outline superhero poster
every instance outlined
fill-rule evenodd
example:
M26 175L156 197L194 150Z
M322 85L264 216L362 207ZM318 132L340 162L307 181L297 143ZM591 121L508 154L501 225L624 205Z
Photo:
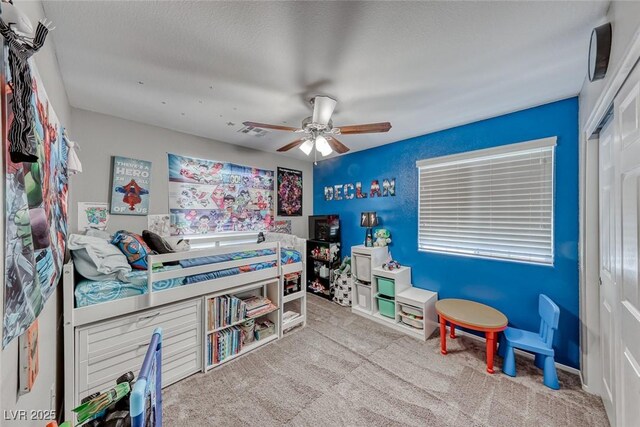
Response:
M278 195L277 212L278 216L302 216L303 186L302 175L301 171L278 167L277 170L277 191Z
M264 231L271 229L274 213L274 172L230 163L186 157L168 153L169 173L169 202L171 235L188 235L240 231Z
M118 215L148 215L149 211L149 190L151 179L151 162L116 156L114 156L113 161L112 183L110 213Z
M31 109L31 123L23 128L28 134L28 139L37 158L34 162L13 163L9 154L10 135L9 131L14 121L13 106L14 100L12 78L7 59L8 52L5 44L3 51L0 83L2 92L2 139L4 154L4 230L5 234L4 285L4 311L2 344L3 348L15 338L25 333L41 312L47 300L53 293L62 274L68 225L67 220L67 199L68 191L67 158L68 152L66 134L50 103L35 66L31 65L33 94L25 108Z

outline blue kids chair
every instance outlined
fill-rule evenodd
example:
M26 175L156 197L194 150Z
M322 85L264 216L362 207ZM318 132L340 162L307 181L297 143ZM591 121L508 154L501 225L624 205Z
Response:
M541 320L540 329L539 333L531 332L510 327L505 329L502 342L500 346L500 354L504 357L503 366L503 372L508 375L514 377L516 376L514 348L518 348L527 351L535 353L535 365L539 368L543 369L543 383L548 387L556 390L559 389L559 384L555 365L553 343L554 332L558 329L560 311L557 305L549 298L542 293L539 297L539 313Z

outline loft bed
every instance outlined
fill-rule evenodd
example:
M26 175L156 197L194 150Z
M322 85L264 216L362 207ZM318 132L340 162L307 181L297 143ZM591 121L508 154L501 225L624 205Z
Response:
M131 272L131 282L106 281L102 282L90 281L75 274L72 261L65 265L63 276L65 372L65 409L73 408L86 393L117 378L127 366L139 363L142 357L138 350L147 344L151 329L162 325L166 335L164 371L168 372L164 386L204 369L202 334L204 313L203 300L206 295L223 292L232 293L247 286L277 286L282 295L282 277L294 271L304 275L305 239L268 232L267 241L257 244L257 233L229 233L224 235L200 236L189 239L191 247L188 251L148 256L148 265L177 262L181 265Z

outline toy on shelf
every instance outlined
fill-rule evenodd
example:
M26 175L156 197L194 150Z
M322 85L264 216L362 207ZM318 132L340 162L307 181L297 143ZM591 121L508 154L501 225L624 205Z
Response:
M379 247L383 247L388 246L391 242L392 241L390 237L391 235L390 231L386 229L382 228L378 229L375 233L375 237L376 239L374 243L374 246Z
M315 247L311 252L312 257L319 260L329 261L331 260L331 256L330 249L329 247Z
M386 261L382 266L383 269L389 271L395 270L400 268L401 266L399 262L395 261L392 257L391 252L389 252L389 255Z
M319 292L321 292L325 290L325 289L318 279L314 280L315 281L310 282L309 287L313 290Z

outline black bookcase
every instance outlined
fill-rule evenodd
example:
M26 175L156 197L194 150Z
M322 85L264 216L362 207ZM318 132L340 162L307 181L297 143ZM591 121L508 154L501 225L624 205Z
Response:
M334 271L340 266L341 261L339 215L309 216L309 225L310 239L307 241L306 266L307 291L328 299L332 299L334 291L332 287Z

